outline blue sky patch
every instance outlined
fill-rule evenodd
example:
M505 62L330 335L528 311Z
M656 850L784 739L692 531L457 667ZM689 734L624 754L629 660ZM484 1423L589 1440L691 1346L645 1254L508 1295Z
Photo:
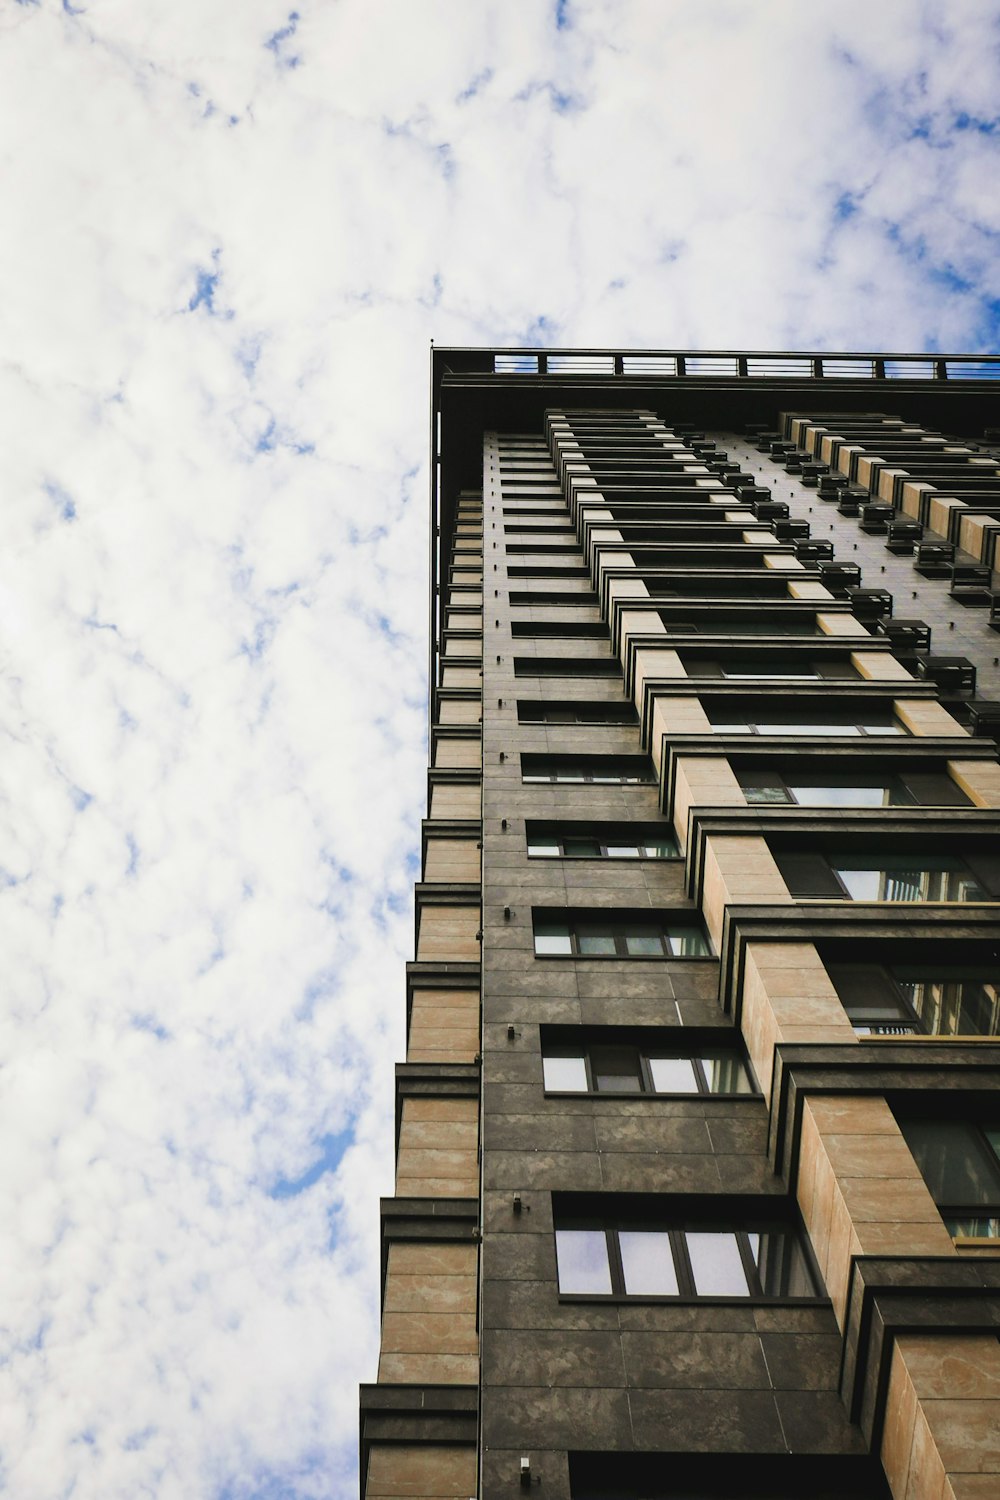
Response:
M268 1190L268 1196L279 1200L294 1197L306 1191L328 1173L335 1171L347 1149L354 1143L353 1128L348 1128L336 1134L325 1134L318 1139L318 1155L304 1172L294 1179L280 1178Z

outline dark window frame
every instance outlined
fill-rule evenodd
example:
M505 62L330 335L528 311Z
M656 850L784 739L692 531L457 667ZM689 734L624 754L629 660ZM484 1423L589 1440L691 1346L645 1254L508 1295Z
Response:
M748 1222L690 1216L628 1215L616 1216L595 1214L556 1216L553 1228L556 1258L558 1296L559 1302L641 1303L660 1304L707 1303L736 1306L759 1305L812 1305L829 1301L807 1236L793 1220L764 1213ZM675 1293L629 1293L625 1288L625 1272L618 1235L623 1232L653 1232L667 1235L678 1289ZM575 1230L604 1233L611 1286L611 1292L564 1292L558 1280L558 1233ZM747 1285L747 1293L698 1293L686 1235L701 1232L727 1233L734 1235ZM813 1289L810 1295L766 1294L749 1240L750 1235L778 1234L789 1237L796 1246Z
M572 949L567 953L540 953L535 945L534 953L535 959L639 961L643 962L667 960L678 961L702 961L716 958L699 912L679 914L675 923L670 913L655 912L631 919L637 925L630 929L627 924L631 918L616 914L612 908L607 914L580 919L575 913L563 918L551 917L548 924L566 926ZM615 945L615 952L592 953L581 951L579 944L580 926L608 928L610 932L598 935L610 936ZM668 925L675 925L685 933L697 934L705 948L704 952L689 954L672 952L669 946ZM659 953L634 953L627 950L627 942L630 931L639 936L639 927L649 930L657 928L661 946ZM533 943L537 945L538 923L533 912Z
M745 1056L736 1044L726 1047L718 1044L696 1045L696 1051L671 1050L669 1046L645 1047L637 1043L588 1041L579 1044L567 1043L543 1044L541 1055L543 1067L543 1093L553 1096L657 1098L760 1099L762 1095ZM597 1085L593 1057L593 1052L612 1049L635 1052L637 1064L636 1073L640 1083L639 1090L601 1088ZM587 1083L587 1090L553 1089L544 1084L544 1065L546 1058L583 1059ZM690 1062L696 1085L695 1090L657 1090L651 1063L659 1059ZM739 1065L749 1086L746 1090L723 1091L711 1089L703 1064L714 1057L734 1061Z

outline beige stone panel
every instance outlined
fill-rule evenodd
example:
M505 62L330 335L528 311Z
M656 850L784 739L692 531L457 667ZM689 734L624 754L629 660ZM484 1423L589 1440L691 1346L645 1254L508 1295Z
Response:
M846 444L839 449L837 457L837 471L848 477L850 476L850 467L853 456L861 451L857 445Z
M979 1474L946 1474L941 1500L997 1500L998 1485L997 1476L989 1473Z
M827 428L808 423L803 430L803 441L801 445L810 453L815 455L818 451L822 439L822 435L826 432Z
M480 699L463 699L459 700L440 700L437 723L441 725L471 725L481 723L482 705Z
M482 619L481 611L451 612L447 614L447 628L460 630L465 629L481 629Z
M423 877L427 882L480 882L480 849L477 842L471 839L450 839L432 838L427 841Z
M481 560L482 554L482 541L480 536L476 538L458 536L455 541L454 548L456 554L460 554L464 557L472 555Z
M702 913L708 930L717 949L721 944L723 922L727 905L745 903L791 903L793 900L763 837L714 835L706 840L702 900Z
M929 699L895 700L893 707L896 715L915 737L943 736L968 737L969 732L962 726L936 701Z
M462 769L480 769L482 762L482 746L479 738L445 738L436 739L434 758L434 765L439 768Z
M432 788L430 806L430 817L444 819L470 819L479 820L481 816L481 786L477 783L462 783L451 785L437 785Z
M657 612L649 611L625 610L621 613L620 630L620 645L619 654L624 664L627 658L627 646L632 635L642 636L666 633L666 628Z
M907 1372L897 1340L892 1352L880 1457L890 1487L896 1500L906 1500L917 1410L916 1394Z
M924 493L936 489L933 485L920 481L909 481L902 486L901 503L902 512L911 518L919 520L921 509L921 498Z
M689 812L693 806L746 806L746 799L729 762L723 757L681 757L677 759L673 809L673 824L682 845L686 842Z
M474 1325L474 1312L464 1317L448 1311L420 1313L386 1313L382 1322L382 1350L412 1353L427 1352L462 1354L474 1354L478 1352L478 1340Z
M752 943L747 946L742 993L741 1027L757 1077L765 1093L771 1088L774 1046L780 1041L831 1040L845 1045L858 1042L844 1008L814 945L797 943L779 944Z
M868 652L851 652L851 661L862 678L873 680L900 680L913 681L912 676L903 664L888 652Z
M910 1500L991 1500L1000 1493L1000 1348L995 1337L947 1332L937 1335L899 1334L893 1348L882 1456L893 1491Z
M821 437L819 450L821 462L832 463L833 443L843 443L844 439L842 434L834 434L826 433Z
M858 480L860 484L870 488L874 470L883 465L886 461L879 456L868 454L858 460Z
M894 482L897 477L909 477L907 470L886 467L879 470L877 493L878 497L885 502L892 503L893 499Z
M406 1062L472 1062L480 1049L480 997L475 990L415 990L409 1014L409 1038Z
M390 1281L393 1277L418 1279L439 1278L471 1278L475 1281L477 1270L477 1249L475 1244L448 1241L412 1242L395 1241L389 1246L385 1307L390 1310ZM393 1312L408 1309L394 1300L391 1305Z
M765 568L780 571L796 571L803 570L804 566L802 562L791 554L770 554L764 554L762 561Z
M481 668L472 666L466 667L447 665L443 668L441 686L456 688L480 688L482 681L482 673Z
M452 638L446 641L444 653L445 657L482 658L482 643L481 638L466 638Z
M647 585L640 579L614 579L609 582L608 589L608 595L611 605L617 600L629 598L649 599L651 597Z
M480 910L478 906L444 904L446 905L425 905L420 911L416 958L422 960L479 962L480 944L477 935L480 925Z
M373 1445L370 1452L366 1482L366 1500L398 1500L402 1496L415 1500L466 1500L477 1492L477 1456L475 1447L389 1444Z
M452 588L448 601L450 606L459 607L482 607L482 592L469 589Z
M828 636L864 636L870 640L870 635L863 624L851 614L834 614L818 613L816 617L817 623L821 631Z
M657 775L660 768L662 740L671 735L712 733L712 726L699 699L682 697L656 697L652 707L650 752ZM641 698L636 703L641 710Z
M383 1350L380 1355L377 1380L381 1383L419 1384L476 1384L479 1376L478 1354L438 1353L426 1351L414 1352L392 1352Z
M830 603L834 596L819 581L813 580L800 581L789 580L787 590L790 597L803 600L812 600Z
M809 1098L804 1102L800 1149L800 1180L796 1194L840 1327L844 1327L852 1258L856 1254L891 1255L955 1255L954 1246L884 1098L839 1096L831 1098Z
M996 525L996 518L971 512L967 517L963 517L960 525L959 546L978 559L983 560L987 545L987 537L993 533L986 530Z
M1000 808L1000 763L992 761L948 761L948 771L960 789L979 807Z
M673 678L683 678L687 675L676 650L668 648L644 648L636 651L635 658L634 697L637 708L641 714L644 697L644 685L647 680L657 680Z
M741 539L745 544L763 547L773 542L775 533L762 529L756 530L744 530L741 534ZM741 516L736 520L744 520L745 518Z

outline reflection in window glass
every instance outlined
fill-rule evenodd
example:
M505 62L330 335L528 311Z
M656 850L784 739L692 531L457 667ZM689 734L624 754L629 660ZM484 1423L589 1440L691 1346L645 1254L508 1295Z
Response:
M614 931L609 925L599 924L588 924L579 926L577 934L578 950L581 955L615 954L616 950Z
M754 1091L748 1074L740 1059L733 1054L700 1059L709 1089L711 1093L729 1093L748 1094Z
M878 807L894 805L891 789L885 785L851 786L789 785L789 789L795 801L800 805L810 807Z
M663 940L661 932L654 927L644 928L637 926L625 933L626 950L629 955L634 956L652 955L659 956L663 951Z
M620 1230L618 1236L626 1295L676 1295L678 1291L677 1277L668 1233L664 1231L632 1231Z
M706 938L700 930L693 928L674 928L667 931L666 936L670 953L675 956L690 957L708 956L710 951Z
M598 1091L639 1092L642 1087L638 1052L634 1047L593 1047L590 1054L594 1086Z
M650 1057L649 1066L654 1088L657 1092L670 1093L690 1093L698 1091L697 1081L691 1058Z
M864 901L979 901L989 899L960 857L943 854L916 853L912 854L849 857L837 855L829 855L831 867L853 900Z
M565 1293L609 1294L612 1290L611 1276L608 1261L605 1230L583 1230L557 1229L556 1243L559 1291Z
M560 857L561 853L559 842L553 838L534 836L531 840L529 848L530 854L542 857Z
M749 1235L751 1252L756 1263L764 1295L797 1297L814 1295L814 1287L803 1249L796 1236L780 1231Z
M554 954L563 955L572 954L572 939L567 925L558 923L537 922L534 930L535 954Z
M563 1056L544 1056L543 1061L544 1087L548 1090L555 1091L586 1092L588 1088L586 1064L582 1056L573 1057Z
M696 1292L702 1296L747 1296L749 1289L736 1234L730 1232L688 1231L686 1238Z

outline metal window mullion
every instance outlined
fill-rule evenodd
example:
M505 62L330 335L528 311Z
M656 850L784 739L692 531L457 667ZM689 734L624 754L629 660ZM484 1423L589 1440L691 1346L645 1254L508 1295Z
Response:
M597 1092L590 1053L590 1048L588 1045L584 1050L583 1055L584 1059L588 1093Z
M743 1230L736 1230L735 1234L750 1294L758 1297L763 1295L763 1289L758 1267L751 1250L748 1232Z
M624 1273L618 1238L618 1228L605 1225L609 1267L610 1268L613 1293L620 1296L626 1295Z
M653 1094L657 1092L654 1085L652 1070L647 1055L638 1048L638 1054L641 1091L644 1093Z
M681 1229L670 1228L668 1232L677 1280L679 1294L686 1297L694 1297L698 1296L686 1240L686 1233Z
M702 1059L692 1056L687 1059L690 1063L693 1069L698 1087L699 1094L709 1095L712 1093L703 1064Z

